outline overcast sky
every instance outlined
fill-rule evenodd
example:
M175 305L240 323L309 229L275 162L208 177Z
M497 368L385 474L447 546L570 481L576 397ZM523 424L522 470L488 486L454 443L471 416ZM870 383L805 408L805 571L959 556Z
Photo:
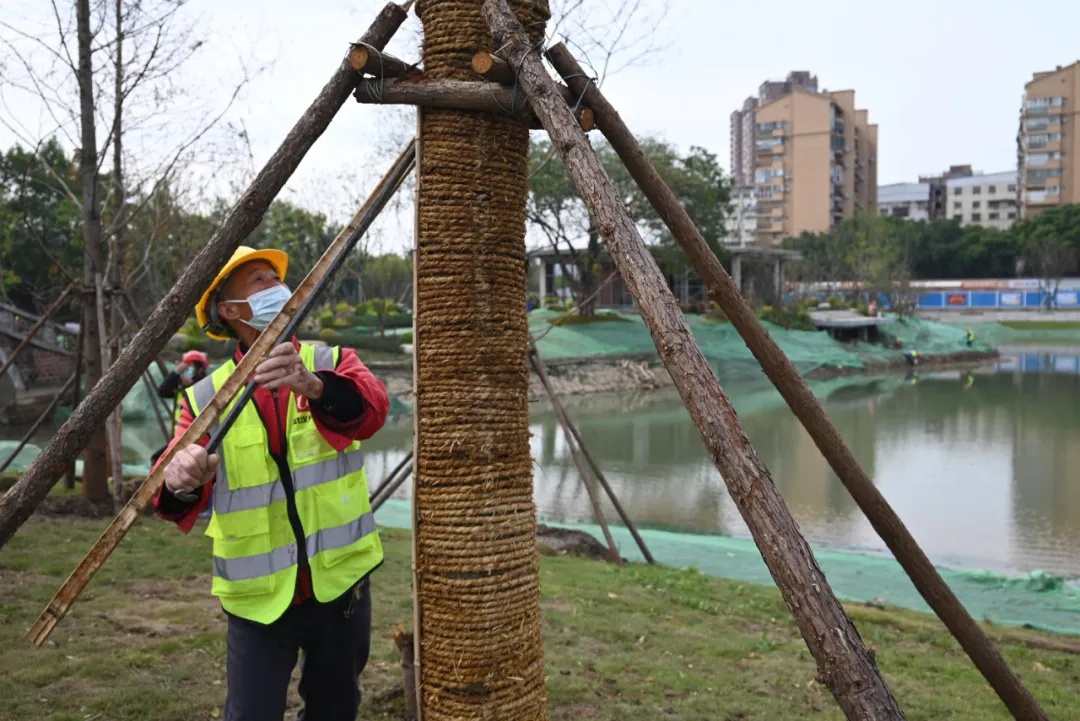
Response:
M869 0L761 1L671 0L669 13L653 37L664 46L645 63L608 77L603 89L635 133L660 135L684 149L699 144L718 154L725 169L729 167L729 115L766 79L781 79L791 69L812 71L824 90L855 89L857 103L879 127L879 184L905 181L964 162L985 173L1015 168L1017 119L1023 87L1033 72L1071 63L1080 58L1080 4L1072 0L1049 0L1033 5L1013 0L910 0L902 4ZM260 167L331 74L351 39L356 39L384 3L380 0L190 0L211 37L215 55L204 55L196 67L209 92L223 92L218 74L236 69L235 58L274 63L247 88L239 107L252 143L255 167ZM407 138L413 127L407 115L349 103L306 160L288 191L309 206L321 196L325 181L349 169L373 181L389 166L385 155L375 159L373 149L396 135ZM49 9L44 0L4 0L6 22L27 23ZM417 60L419 20L413 14L390 49L406 60ZM0 144L10 146L13 136L0 127ZM33 125L35 117L25 108L15 108ZM655 10L660 0L640 0ZM589 0L602 6L620 0ZM573 24L561 30L574 39ZM380 130L379 122L397 124Z

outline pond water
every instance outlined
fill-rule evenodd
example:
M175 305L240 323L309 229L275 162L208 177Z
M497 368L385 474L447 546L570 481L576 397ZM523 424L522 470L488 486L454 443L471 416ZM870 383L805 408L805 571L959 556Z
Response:
M999 361L971 371L948 371L901 375L855 376L811 384L832 419L869 475L936 565L955 574L946 577L975 616L1080 633L1080 488L1080 351L1050 353L1031 348L1003 354ZM714 574L767 583L771 581L742 521L676 392L665 391L631 395L566 398L565 405L628 514L642 527L657 559L672 565L694 565ZM750 437L838 593L852 599L882 598L914 608L926 608L803 428L760 372L738 364L716 369ZM545 403L535 403L531 423L537 507L543 521L594 528L590 503L554 414ZM412 418L395 418L365 446L370 484L375 487L412 446ZM125 462L137 463L162 443L155 421L125 424ZM381 524L409 526L407 483L379 513ZM627 533L617 530L621 553L635 555ZM609 520L617 518L606 498L602 509ZM1004 587L1020 580L1016 595ZM44 430L36 442L42 446L50 433Z
M1024 574L1037 570L1080 579L1080 356L1032 354L1004 355L998 363L968 372L953 371L904 376L858 376L814 385L832 419L869 475L934 562L948 567ZM680 399L673 391L647 394L567 399L566 404L584 439L631 518L645 527L686 533L750 536ZM763 376L750 384L740 372L740 386L725 386L759 455L766 464L804 534L816 546L874 554L888 551L800 424ZM532 417L537 509L544 518L571 523L592 523L591 507L562 433L550 408L538 407ZM367 446L372 485L394 467L411 444L411 420L393 424ZM615 518L614 510L605 502L605 516ZM408 498L407 487L395 497Z

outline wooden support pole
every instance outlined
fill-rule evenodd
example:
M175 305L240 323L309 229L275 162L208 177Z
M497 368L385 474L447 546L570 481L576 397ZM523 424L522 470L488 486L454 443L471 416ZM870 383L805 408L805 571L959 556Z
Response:
M368 104L388 104L471 111L510 116L529 116L531 125L537 130L542 127L529 108L524 96L513 88L491 83L463 80L434 80L410 78L399 80L362 80L353 94L357 102ZM577 108L578 125L588 133L595 127L593 111L586 106ZM560 86L560 93L572 108L577 100L565 86Z
M531 351L530 356L531 363L546 391L553 401L553 408L564 435L573 460L587 492L594 516L602 531L610 552L610 560L618 565L622 566L622 559L598 500L596 491L592 484L589 472L574 435L570 429L570 422L557 398L544 366L530 340Z
M61 308L73 290L75 284L69 284L33 326L27 332L24 338L11 353L0 368L0 378L3 376L40 330Z
M111 411L137 381L138 377L182 325L203 292L239 245L258 225L275 197L348 98L360 78L344 58L319 95L291 130L203 248L187 266L172 289L158 305L126 349L32 464L0 500L0 549L4 546L46 496L73 457L80 452ZM382 11L364 35L361 41L382 49L407 17L407 9L390 2Z
M404 76L415 70L415 66L407 63L393 56L367 45L356 43L351 46L348 57L350 65L356 72L373 76L377 78L395 78Z
M80 401L83 358L84 329L81 325L77 338L77 344L73 371L74 381L72 392L72 413L78 406ZM76 458L72 457L68 463L65 475L64 487L69 490L74 489L76 482Z
M145 323L140 313L126 288L122 288L115 294L119 296L121 302L121 306L126 312L128 322L133 324L140 329ZM164 362L161 360L160 355L155 355L154 362L162 374L163 378L168 375L168 369Z
M379 509L398 489L407 480L412 476L414 469L414 465L410 462L397 477L387 484L380 488L380 492L371 499L371 508L373 513Z
M557 415L561 415L565 420L564 428L572 435L589 465L622 521L631 534L647 563L654 564L655 560L637 529L634 523L623 507L603 473L599 465L589 450L575 425L569 417L561 401L550 382L542 383L550 398ZM530 340L531 350L530 359L539 376L543 373L543 378L547 378L546 367L534 341Z
M575 93L579 93L596 112L598 126L691 261L695 269L705 283L713 300L720 306L842 482L919 591L1017 719L1047 719L1047 715L942 578L904 524L864 470L792 363L767 333L672 191L668 188L614 108L590 80L565 46L560 43L549 49L546 56Z
M165 421L159 402L163 400L157 396L157 391L147 373L142 373L142 380L144 388L148 395L150 404L166 443L170 442L172 435L170 428L173 423Z
M155 417L166 443L170 442L172 435L172 419L175 414L175 406L171 414L164 400L158 396L150 371L149 367L140 375ZM137 312L125 288L119 292L114 292L113 299L120 316L125 324L125 328L129 325L141 325L141 322L137 322ZM160 369L165 370L159 355L156 361Z
M877 668L874 654L867 648L828 583L767 470L750 443L729 400L721 388L653 258L595 154L557 92L530 40L503 0L484 0L483 9L497 43L506 48L506 58L517 68L518 80L549 134L625 282L632 293L664 363L670 373L734 501L740 511L817 664L819 678L829 688L848 719L903 720L904 715Z
M490 81L505 85L515 85L516 77L511 66L503 59L489 51L481 50L474 55L471 61L473 71Z
M75 381L79 371L75 371L69 378L61 389L24 435L20 442L0 467L1 474L14 460L18 454L26 445L45 422L50 418L64 396Z
M108 444L109 457L112 470L113 488L114 496L118 501L122 501L123 482L121 426L121 404L119 401L105 421ZM95 273L95 306L97 319L100 354L103 374L107 371L111 364L110 345L105 317L104 286L100 273Z

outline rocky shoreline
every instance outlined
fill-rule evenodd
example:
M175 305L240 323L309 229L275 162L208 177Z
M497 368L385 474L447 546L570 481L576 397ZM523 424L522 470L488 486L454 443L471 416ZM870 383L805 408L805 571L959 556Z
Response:
M674 387L673 380L656 355L599 358L571 359L546 362L549 378L556 393L561 396L570 396L602 393L637 392ZM401 362L374 362L368 365L376 376L385 383L390 395L410 405L415 401L413 391L413 366L411 361ZM948 354L921 354L919 370L974 367L999 357L998 351L966 350ZM856 374L878 374L905 370L911 367L902 356L893 361L885 362L868 362L861 368L842 366L822 366L806 374L808 380L822 380ZM537 374L530 372L529 401L535 401L547 396Z

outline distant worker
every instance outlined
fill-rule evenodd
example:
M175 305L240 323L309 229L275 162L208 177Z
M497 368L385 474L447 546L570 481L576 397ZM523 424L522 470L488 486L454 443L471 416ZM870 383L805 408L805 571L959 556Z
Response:
M879 310L878 301L875 299L870 301L867 312L869 317L877 317L879 314Z
M918 351L913 349L911 350L904 351L904 355L909 365L914 366L919 366L920 355Z
M383 552L370 503L361 442L373 436L385 423L390 402L384 385L367 369L353 349L305 344L291 338L273 348L254 369L255 392L213 455L206 452L209 435L179 449L165 469L165 481L154 502L161 517L189 532L203 508L213 509L205 534L213 538L211 595L217 596L227 617L227 689L223 721L283 721L291 676L300 656L299 694L304 705L299 717L309 721L355 721L360 700L358 677L367 663L370 647L371 617L370 574L383 562ZM235 356L188 390L172 446L225 384L240 361L292 296L284 282L289 256L277 250L239 247L195 307L199 324L212 338L238 340Z
M204 352L192 350L185 353L173 371L167 375L157 389L158 395L162 398L174 401L173 430L179 419L181 407L181 398L186 395L186 389L207 376L209 369L209 358Z
M966 336L966 343L969 348L972 347L975 341L975 335L970 328L965 328Z

